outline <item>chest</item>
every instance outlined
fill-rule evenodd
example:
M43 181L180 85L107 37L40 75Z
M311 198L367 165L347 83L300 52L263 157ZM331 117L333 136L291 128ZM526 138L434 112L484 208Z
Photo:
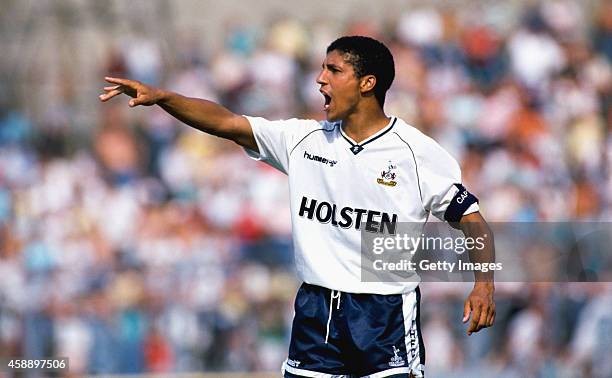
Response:
M289 175L291 190L303 193L321 195L331 200L349 199L355 201L379 201L383 202L387 199L400 201L418 192L414 159L409 149L401 143L396 143L391 135L369 144L355 154L351 145L339 137L326 135L303 143L294 150L290 156Z

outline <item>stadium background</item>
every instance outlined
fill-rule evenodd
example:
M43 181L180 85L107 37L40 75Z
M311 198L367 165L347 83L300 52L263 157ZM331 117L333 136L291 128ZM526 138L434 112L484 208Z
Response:
M325 1L289 2L145 1L0 1L0 329L0 357L70 356L72 375L189 372L263 372L263 376L274 376L286 354L296 282L292 267L286 178L264 165L250 161L237 146L180 126L158 108L128 109L125 97L103 105L97 101L105 74L132 78L194 96L217 100L237 112L276 118L297 116L321 118L322 99L313 82L328 43L341 34L368 34L386 41L396 57L397 76L386 103L386 112L402 117L438 140L462 163L465 185L478 196L488 221L609 221L612 216L612 148L611 125L612 3L603 1L491 2ZM423 283L423 331L428 354L428 376L610 376L612 369L612 286L608 283L518 283L498 283L496 326L468 338L460 321L469 285Z

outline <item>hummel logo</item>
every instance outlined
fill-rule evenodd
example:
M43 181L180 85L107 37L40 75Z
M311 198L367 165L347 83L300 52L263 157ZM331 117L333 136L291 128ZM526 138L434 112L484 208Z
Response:
M301 363L300 361L289 359L287 359L287 364L292 367L297 368Z
M355 155L361 151L365 148L360 145L353 145L351 148L351 150Z
M304 154L304 158L322 163L331 166L329 167L333 167L338 162L335 160L331 160L320 156L314 155L312 155L305 151Z

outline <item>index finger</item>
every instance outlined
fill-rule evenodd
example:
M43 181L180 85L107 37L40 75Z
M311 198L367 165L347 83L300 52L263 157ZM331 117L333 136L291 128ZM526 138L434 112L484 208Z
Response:
M472 317L467 332L468 335L471 335L471 333L476 331L478 326L478 322L479 322L482 309L482 306L478 305L473 308L473 310L471 315Z
M476 332L480 331L482 329L487 327L487 323L488 315L491 310L492 309L488 306L484 306L481 310L480 319L479 319L477 327Z
M135 83L134 81L126 79L110 77L105 77L105 80L108 82L116 84L124 85L130 87L132 87Z

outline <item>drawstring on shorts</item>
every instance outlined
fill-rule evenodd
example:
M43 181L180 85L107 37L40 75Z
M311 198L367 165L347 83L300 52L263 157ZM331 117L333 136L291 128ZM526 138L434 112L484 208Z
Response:
M328 342L330 324L332 316L333 308L333 303L334 299L337 299L337 304L336 309L339 310L341 292L339 291L331 290L330 297L330 307L328 319L326 329L325 344L329 343Z

